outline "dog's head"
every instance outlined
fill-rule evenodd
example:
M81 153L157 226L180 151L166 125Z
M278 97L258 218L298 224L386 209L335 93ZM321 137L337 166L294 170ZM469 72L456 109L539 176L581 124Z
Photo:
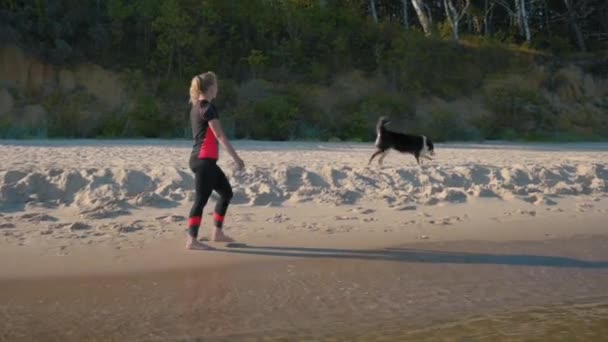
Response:
M434 150L434 145L431 139L424 135L422 135L423 145L421 151L420 150L421 155L426 156L433 156L435 155Z
M427 137L426 142L426 149L429 153L429 154L434 156L435 154L434 149L434 145L432 141L432 140Z

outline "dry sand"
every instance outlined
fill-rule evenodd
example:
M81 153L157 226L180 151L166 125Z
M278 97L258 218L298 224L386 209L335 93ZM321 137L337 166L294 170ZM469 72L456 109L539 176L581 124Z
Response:
M487 144L438 144L436 160L419 167L411 156L390 153L383 166L366 164L372 150L368 144L273 143L236 141L235 145L246 163L246 170L234 173L224 153L220 162L234 187L235 197L227 217L226 231L244 245L217 245L219 252L183 251L187 215L192 198L193 178L187 167L189 143L169 141L5 141L0 146L0 261L0 340L50 339L55 340L166 340L170 338L270 336L304 338L339 331L352 333L381 325L389 332L394 327L422 326L477 314L566 302L602 302L608 298L608 233L605 222L608 211L608 144L539 145ZM212 199L205 212L203 232L209 235Z

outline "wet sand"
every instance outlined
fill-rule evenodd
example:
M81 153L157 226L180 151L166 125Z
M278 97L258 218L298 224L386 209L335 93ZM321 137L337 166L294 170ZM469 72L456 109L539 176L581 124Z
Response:
M480 317L488 319L516 310L542 309L555 304L608 303L608 236L596 235L532 241L463 241L421 242L380 249L309 248L260 246L229 248L221 254L242 253L267 254L272 256L247 263L209 265L172 271L159 271L131 274L5 279L0 281L0 339L4 341L199 341L216 340L402 340L401 336L436 337L438 341L451 336L449 322L470 319L455 326L471 324L471 336L499 336L501 326L475 327ZM593 325L606 320L605 310L586 320ZM419 329L436 326L437 332L424 332ZM564 322L580 318L574 313ZM539 330L530 324L530 334Z

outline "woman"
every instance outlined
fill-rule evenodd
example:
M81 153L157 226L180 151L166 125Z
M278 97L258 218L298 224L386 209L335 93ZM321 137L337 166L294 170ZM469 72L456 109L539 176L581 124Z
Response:
M195 176L195 199L189 215L188 228L189 237L186 245L186 249L212 249L211 247L197 240L198 232L201 224L203 210L213 190L220 195L215 207L214 218L215 230L212 236L212 241L219 242L232 242L233 240L223 232L222 228L227 209L233 194L231 186L224 173L217 164L219 153L218 141L221 143L234 160L238 169L242 169L244 165L243 161L237 154L222 130L219 119L219 114L216 108L211 102L216 96L218 91L218 84L216 75L212 72L206 72L193 78L190 87L190 100L191 106L190 117L194 142L193 148L190 158L189 165Z

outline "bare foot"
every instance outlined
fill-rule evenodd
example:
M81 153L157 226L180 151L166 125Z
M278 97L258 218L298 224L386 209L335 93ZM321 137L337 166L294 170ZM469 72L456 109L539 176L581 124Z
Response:
M212 241L217 242L223 242L227 243L234 242L234 239L233 239L225 234L224 233L221 229L216 229L213 235Z
M191 238L189 238L186 244L186 249L193 250L213 250L216 249L195 239Z

